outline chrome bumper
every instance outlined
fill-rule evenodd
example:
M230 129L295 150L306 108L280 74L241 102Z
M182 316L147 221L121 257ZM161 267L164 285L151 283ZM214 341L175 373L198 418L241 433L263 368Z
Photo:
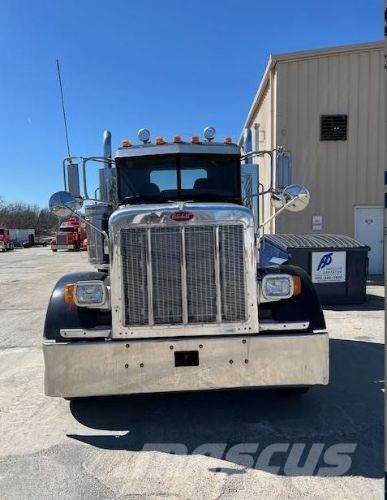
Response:
M45 394L49 396L72 397L113 395L139 393L230 388L327 385L329 376L329 350L327 333L315 334L279 334L267 335L261 334L245 338L240 336L148 340L116 341L44 342L43 347L45 366ZM175 367L175 353L181 351L197 351L199 359L198 366Z

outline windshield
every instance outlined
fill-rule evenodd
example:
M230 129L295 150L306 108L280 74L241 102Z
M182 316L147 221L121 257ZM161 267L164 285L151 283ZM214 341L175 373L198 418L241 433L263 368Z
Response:
M121 201L132 203L161 202L179 200L206 201L222 201L240 203L240 162L238 156L229 156L201 155L199 156L153 156L134 158L121 158L116 160L118 176L119 197Z

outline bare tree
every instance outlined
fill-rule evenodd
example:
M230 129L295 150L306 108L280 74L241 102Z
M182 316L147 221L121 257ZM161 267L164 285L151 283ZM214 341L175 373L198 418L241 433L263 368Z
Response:
M16 202L6 203L0 196L0 226L11 229L19 229L28 228L35 229L37 234L51 234L57 230L59 223L58 218L46 208L40 209L37 205L33 205L20 202Z

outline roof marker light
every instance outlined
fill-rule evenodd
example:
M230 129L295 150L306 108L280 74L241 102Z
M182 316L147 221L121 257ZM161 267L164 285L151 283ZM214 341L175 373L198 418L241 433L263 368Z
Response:
M225 136L224 143L227 144L232 144L232 137L228 136L226 138Z
M178 143L182 142L182 139L180 135L174 135L173 137L173 141L174 143Z
M124 140L123 140L121 144L122 144L122 147L131 147L132 145L131 141L127 139L126 139Z
M156 139L156 144L159 145L164 145L166 143L164 139L165 138L161 136L157 136Z
M191 143L198 144L200 143L200 137L195 135L196 136L192 136L191 139Z
M141 128L138 132L137 135L138 139L145 144L149 143L150 141L150 132L149 130L145 128Z
M215 128L211 126L205 128L203 133L206 140L209 142L213 140L215 138L216 132Z

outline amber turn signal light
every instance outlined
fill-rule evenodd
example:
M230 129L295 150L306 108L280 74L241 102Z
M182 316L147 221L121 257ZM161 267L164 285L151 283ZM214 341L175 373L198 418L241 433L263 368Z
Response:
M301 284L301 280L300 276L292 276L293 284L293 295L297 295L301 294L302 288Z
M66 284L64 288L64 297L65 303L71 305L75 303L74 298L74 294L75 284Z

